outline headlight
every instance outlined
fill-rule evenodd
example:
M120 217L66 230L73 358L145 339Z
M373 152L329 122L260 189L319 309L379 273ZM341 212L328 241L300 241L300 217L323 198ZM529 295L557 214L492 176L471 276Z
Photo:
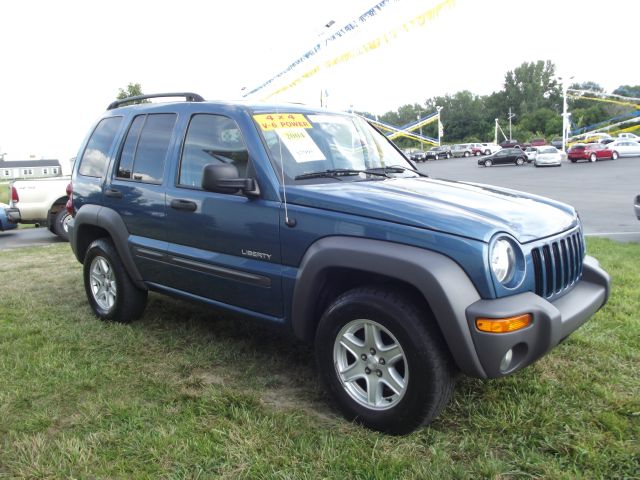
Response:
M514 248L509 240L503 239L499 239L494 243L490 253L490 263L493 273L498 281L503 284L508 283L513 277L516 266L516 257Z

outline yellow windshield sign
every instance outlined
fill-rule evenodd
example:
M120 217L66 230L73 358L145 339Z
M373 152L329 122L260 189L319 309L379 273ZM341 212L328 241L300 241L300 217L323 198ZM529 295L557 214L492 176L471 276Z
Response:
M275 113L273 114L262 114L253 116L254 120L259 124L262 130L266 131L279 129L298 128L312 128L312 126L305 117L304 115L300 114Z

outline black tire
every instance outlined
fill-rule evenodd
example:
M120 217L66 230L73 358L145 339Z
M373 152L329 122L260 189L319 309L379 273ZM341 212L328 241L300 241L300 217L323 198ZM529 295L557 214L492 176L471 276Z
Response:
M596 162L597 158L597 155L594 153L592 153L589 158L590 162Z
M342 294L327 309L320 320L315 340L316 359L322 381L333 400L347 419L355 421L369 428L392 434L405 434L436 417L449 401L454 390L456 370L445 343L432 318L405 294L390 289L373 287L360 287ZM370 332L376 331L379 342L369 343L365 334L365 323ZM395 357L396 361L385 363L384 351ZM337 370L344 365L343 373L354 376L343 380ZM372 405L371 396L375 393L376 397ZM390 388L394 381L396 390ZM344 344L353 341L348 348Z
M464 152L464 157L466 158L470 156L470 153L467 151Z
M434 158L434 160L439 160L439 156L437 153Z
M571 164L572 163L576 163L578 161L575 159L570 159Z
M447 159L450 159L451 158L451 154L449 153L447 153L446 156Z
M525 160L523 158L519 157L517 159L516 157L516 162L515 162L517 166L522 166L525 162Z
M619 156L618 152L614 151L613 153L612 151L612 160L616 160Z
M473 154L476 156L480 156L483 154L479 151L477 151Z
M488 159L487 158L484 162L484 166L487 167L493 166L492 165L492 160Z
M491 154L491 151L489 150L485 150L484 155L487 156Z
M52 226L52 230L54 234L55 234L65 241L69 241L68 228L68 222L71 220L72 216L68 214L67 210L63 207L63 208L57 212Z
M110 320L123 323L128 323L140 317L145 309L148 292L139 288L133 284L110 238L100 238L91 243L84 258L83 271L85 290L91 307L95 314L102 320Z

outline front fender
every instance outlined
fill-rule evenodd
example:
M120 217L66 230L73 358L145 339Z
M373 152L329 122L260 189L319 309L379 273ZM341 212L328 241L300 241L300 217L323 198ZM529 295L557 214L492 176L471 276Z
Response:
M297 337L307 341L313 338L318 321L314 316L315 300L329 269L335 267L351 269L381 275L411 284L422 294L430 306L451 353L460 369L469 375L482 378L486 376L476 354L465 313L467 307L480 299L477 290L461 267L451 259L439 253L411 246L382 241L350 237L326 237L314 243L305 254L298 270L292 305L292 328Z

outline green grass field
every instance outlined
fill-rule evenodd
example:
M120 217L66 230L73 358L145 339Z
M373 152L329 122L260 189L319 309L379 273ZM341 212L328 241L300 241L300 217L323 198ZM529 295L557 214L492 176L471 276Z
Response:
M0 182L0 203L4 203L8 204L10 199L9 190L9 183L4 183Z
M0 252L0 478L279 478L427 479L526 478L640 478L640 245L588 239L589 253L597 257L613 277L613 291L608 305L563 344L533 366L510 377L485 382L461 377L452 403L434 423L404 437L385 436L348 423L332 410L318 383L311 348L262 325L218 316L210 310L152 293L145 316L129 326L100 322L91 314L83 288L80 269L67 244Z

